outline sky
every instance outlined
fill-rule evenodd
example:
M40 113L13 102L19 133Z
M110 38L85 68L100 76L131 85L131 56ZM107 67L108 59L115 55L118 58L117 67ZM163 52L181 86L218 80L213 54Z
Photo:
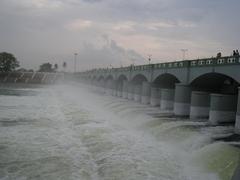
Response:
M47 62L54 63L58 63L60 68L65 60L68 65L68 71L73 71L74 61L74 53L77 53L77 70L82 71L94 68L114 67L127 66L131 64L143 64L148 63L148 56L151 55L151 63L156 63L170 61L182 60L183 56L181 49L187 49L186 54L186 59L193 59L210 57L214 56L220 51L226 56L231 54L233 49L240 49L240 21L239 0L0 0L0 52L8 52L14 54L20 62L21 67L37 70L40 64Z

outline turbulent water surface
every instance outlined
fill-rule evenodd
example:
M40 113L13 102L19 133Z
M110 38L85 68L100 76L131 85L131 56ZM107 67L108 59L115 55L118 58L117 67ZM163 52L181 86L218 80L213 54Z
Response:
M227 136L233 132L233 126L220 126L214 127L208 126L206 122L193 122L187 119L179 119L169 116L169 112L162 112L157 108L118 98L98 93L88 87L74 84L68 85L58 85L50 87L34 88L16 88L6 87L0 89L0 179L8 180L17 179L21 180L28 179L58 179L69 180L73 179L80 180L194 180L216 180L220 179L229 180L238 161L239 149L221 140L215 141L216 137Z

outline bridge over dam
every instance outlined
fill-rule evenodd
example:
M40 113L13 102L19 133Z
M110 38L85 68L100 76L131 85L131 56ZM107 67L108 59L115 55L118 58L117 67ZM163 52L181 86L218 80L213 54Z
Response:
M63 78L63 73L57 73L37 72L4 72L0 73L0 83L15 83L32 84L52 84Z
M224 123L235 123L235 132L240 135L240 91L238 88L240 84L240 57L227 56L229 57L199 59L170 62L135 66L133 65L126 67L117 68L95 69L75 74L76 79L97 87L99 91L111 95L116 96L154 106L160 106L160 110L172 110L176 116L189 116L192 120L203 119L208 119L209 123L213 125L216 125Z

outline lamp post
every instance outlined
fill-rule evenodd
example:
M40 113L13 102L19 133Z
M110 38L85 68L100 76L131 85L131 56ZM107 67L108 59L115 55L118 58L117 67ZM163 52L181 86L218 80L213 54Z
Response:
M131 58L132 64L133 67L135 63L135 59L133 58Z
M150 64L152 55L150 53L148 56L149 66Z
M74 54L74 73L76 73L76 69L77 59L77 55L79 54L75 53Z
M181 49L182 53L182 57L184 61L185 59L185 55L188 50L189 49Z

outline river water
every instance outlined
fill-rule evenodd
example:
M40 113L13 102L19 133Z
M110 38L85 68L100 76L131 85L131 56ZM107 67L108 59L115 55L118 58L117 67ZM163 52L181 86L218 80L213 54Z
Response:
M101 94L91 88L77 84L69 84L67 85L57 85L49 87L22 88L10 87L0 87L0 180L7 180L17 179L22 180L28 179L87 180L216 180L220 179L229 180L238 162L239 149L233 146L234 142L225 142L215 139L233 133L233 125L212 127L205 122L194 122L187 119L178 119L170 116L170 112L162 112L157 108L122 99Z

